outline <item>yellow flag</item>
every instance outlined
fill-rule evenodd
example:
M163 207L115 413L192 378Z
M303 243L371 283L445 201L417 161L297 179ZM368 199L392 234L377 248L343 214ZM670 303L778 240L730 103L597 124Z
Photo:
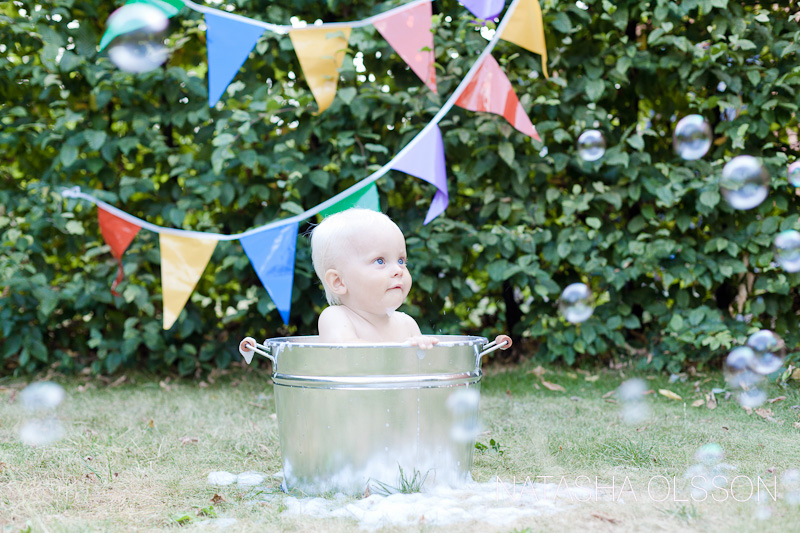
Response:
M168 330L174 324L208 263L217 243L215 240L184 237L163 233L159 233L160 244L163 305L163 329Z
M545 78L549 78L546 66L547 54L541 9L538 0L520 0L501 36L502 39L513 43L542 56L542 67Z
M330 106L335 96L339 74L338 70L342 65L351 29L345 26L331 29L324 28L314 29L297 29L289 31L289 35L298 58L305 77L318 105L320 113Z

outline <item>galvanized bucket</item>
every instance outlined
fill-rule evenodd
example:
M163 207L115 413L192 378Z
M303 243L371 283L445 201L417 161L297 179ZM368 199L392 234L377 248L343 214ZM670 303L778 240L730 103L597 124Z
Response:
M337 345L319 343L317 337L268 338L261 346L250 338L243 340L239 348L249 364L255 351L273 361L273 376L285 489L297 489L308 494L335 492L362 494L366 487L400 488L403 483L416 475L419 482L456 485L467 480L471 471L476 434L463 430L477 427L482 356L505 345L497 341L487 344L487 338L467 336L437 336L440 343L428 351L400 344L359 344ZM474 402L448 402L454 392L473 390Z

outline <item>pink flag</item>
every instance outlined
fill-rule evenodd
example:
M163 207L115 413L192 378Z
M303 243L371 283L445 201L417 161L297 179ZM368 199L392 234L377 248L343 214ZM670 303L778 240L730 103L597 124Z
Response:
M434 196L423 224L427 224L444 211L449 203L449 195L447 181L443 141L438 125L434 125L421 139L415 139L416 143L402 157L396 158L392 165L392 169L401 171L428 182L436 187L437 191Z
M491 54L487 56L455 103L457 105L468 110L488 112L503 116L515 129L537 140L541 140L528 116L523 109L507 77Z
M433 35L431 31L431 23L432 11L431 2L425 2L414 7L403 10L397 10L375 22L374 25L384 38L417 75L433 92L437 94L434 66L434 50Z

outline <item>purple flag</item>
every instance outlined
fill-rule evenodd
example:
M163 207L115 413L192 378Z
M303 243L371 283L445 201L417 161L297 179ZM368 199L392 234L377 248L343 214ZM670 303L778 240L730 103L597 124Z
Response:
M241 238L240 241L248 258L253 266L260 280L275 304L285 324L289 322L291 303L298 228L299 223L295 222Z
M209 94L209 106L213 107L220 99L228 86L246 60L265 29L239 20L213 14L205 12L208 64Z
M435 125L421 138L415 140L416 142L408 152L393 162L392 169L401 171L423 180L435 186L437 189L423 224L427 224L445 210L449 203L449 195L447 181L443 141L439 127Z
M497 17L503 9L505 5L505 0L460 0L461 3L475 16L482 19L493 19Z

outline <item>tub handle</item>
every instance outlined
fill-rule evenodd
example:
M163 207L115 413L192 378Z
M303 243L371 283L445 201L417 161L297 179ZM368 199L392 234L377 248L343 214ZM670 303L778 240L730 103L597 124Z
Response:
M257 353L267 358L275 365L275 358L269 353L269 349L265 346L257 343L255 339L251 337L246 337L239 343L239 351L248 365L251 363L254 353Z
M498 335L495 340L491 342L484 346L484 350L478 354L477 359L480 360L484 356L498 349L506 350L510 348L513 342L509 336L505 335Z

